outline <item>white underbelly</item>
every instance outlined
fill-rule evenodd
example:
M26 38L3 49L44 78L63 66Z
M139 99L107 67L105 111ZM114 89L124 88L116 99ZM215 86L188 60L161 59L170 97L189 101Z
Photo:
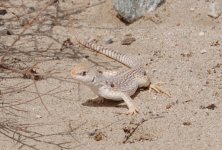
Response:
M98 91L99 96L103 97L103 98L112 100L119 101L123 100L121 95L119 91L116 91L101 87Z
M98 96L102 97L106 99L117 101L122 101L123 99L121 97L120 93L117 91L109 91L111 90L103 87L97 88L98 87L94 87L92 86L91 88L94 93Z
M98 95L106 99L114 100L115 101L119 101L123 100L122 97L122 93L118 91L113 90L106 88L102 87L98 89ZM128 91L126 94L130 96L134 94L135 93L134 89L133 91Z

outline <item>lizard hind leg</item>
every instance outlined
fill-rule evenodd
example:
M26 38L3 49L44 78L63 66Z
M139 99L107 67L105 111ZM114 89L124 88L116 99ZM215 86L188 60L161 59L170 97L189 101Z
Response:
M99 96L95 96L95 97L88 99L88 102L100 104L104 102L104 98Z
M160 84L165 84L161 82L159 83L151 84L153 83L150 84L148 90L150 94L152 90L156 91L157 93L161 93L167 95L169 97L171 97L171 94L167 91L163 90L160 86Z

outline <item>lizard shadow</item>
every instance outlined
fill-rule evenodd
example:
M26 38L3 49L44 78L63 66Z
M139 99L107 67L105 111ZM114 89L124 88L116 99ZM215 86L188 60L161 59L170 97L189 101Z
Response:
M123 108L127 108L127 105L124 104L124 105L121 104L125 102L123 100L121 101L117 101L109 99L104 99L104 101L102 102L92 102L91 100L87 100L87 101L82 103L83 106L96 107L116 107ZM137 90L131 97L133 100L141 91L145 91L149 89L147 88L141 88Z
M119 105L125 101L116 101L108 99L104 99L104 101L102 102L93 102L89 100L85 101L87 102L82 103L83 106L96 107L125 107L123 108L127 107L123 105Z

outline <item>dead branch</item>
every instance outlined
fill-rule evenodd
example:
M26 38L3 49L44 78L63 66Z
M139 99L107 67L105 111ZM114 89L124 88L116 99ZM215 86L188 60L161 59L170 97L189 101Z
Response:
M146 121L148 120L142 119L141 121L135 124L137 126L131 129L133 130L128 130L126 131L127 135L126 134L125 138L122 143L126 143L135 132L139 126L140 126Z
M29 21L24 27L24 28L19 34L15 40L13 42L6 50L7 51L1 59L0 63L1 62L2 64L5 60L5 57L8 55L12 48L20 39L22 34L24 34L27 30L28 29L35 23L37 23L39 17L42 13L43 12L50 6L57 2L59 0L50 0L46 6L41 9L36 15L36 16Z
M14 73L22 74L23 76L23 78L28 79L32 79L36 81L44 79L44 76L39 74L35 71L35 68L38 63L36 63L32 66L22 70L11 67L3 63L0 63L0 68L5 70L9 70Z
M0 134L1 134L10 139L14 141L16 141L17 144L21 144L20 145L18 149L22 149L24 147L29 147L27 148L38 150L37 146L34 144L29 144L32 143L44 143L48 145L51 145L56 146L61 149L71 149L74 147L69 147L69 145L67 145L71 143L71 141L62 142L58 142L48 141L44 140L45 137L60 136L66 135L69 133L64 132L60 132L52 134L43 134L33 131L26 129L31 125L29 124L18 124L9 120L4 121L0 122Z

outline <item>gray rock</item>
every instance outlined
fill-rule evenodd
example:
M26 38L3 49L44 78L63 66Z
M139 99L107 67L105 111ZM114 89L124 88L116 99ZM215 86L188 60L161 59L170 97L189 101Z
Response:
M153 11L163 2L165 1L163 0L146 0L146 5L145 3L146 7L146 10L149 12Z
M118 14L118 17L122 19L123 21L127 23L131 23L135 21L144 16L146 12L149 12L155 10L159 4L160 4L165 0L114 0L114 7L116 10Z
M7 14L7 10L5 9L0 9L0 15L4 15Z
M113 37L109 37L104 40L106 44L111 44L115 41L113 41Z
M129 45L133 43L133 42L137 40L133 37L132 36L130 33L128 36L127 34L121 42L122 45Z
M212 3L211 3L209 7L210 9L209 13L208 11L208 16L212 17L213 18L217 18L221 15L222 11L220 7L220 4L216 2Z

